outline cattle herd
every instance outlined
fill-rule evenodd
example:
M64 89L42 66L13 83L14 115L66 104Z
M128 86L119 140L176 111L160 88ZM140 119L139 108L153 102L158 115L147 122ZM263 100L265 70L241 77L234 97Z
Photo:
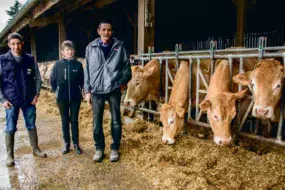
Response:
M215 71L210 79L211 70L210 69L210 59L201 59L200 66L202 72L209 85L207 89L207 95L199 95L203 101L199 101L199 108L205 113L207 113L207 118L214 134L214 142L219 145L226 145L230 143L232 139L231 128L232 121L236 116L236 101L241 100L240 115L243 116L250 104L251 100L243 97L252 93L254 102L251 112L252 116L264 120L271 120L271 122L278 122L280 115L280 102L283 84L283 79L285 74L284 67L278 59L269 58L260 60L256 58L243 58L244 73L239 73L239 65L240 59L232 59L232 68L230 68L229 59L220 59L215 61ZM160 113L160 120L163 125L162 143L173 144L176 138L183 128L189 100L189 61L185 60L181 60L175 76L171 94L169 101L161 105L159 109ZM128 85L126 96L124 102L124 106L137 106L141 101L152 100L156 102L159 98L157 79L159 80L157 76L160 72L159 69L158 60L152 60L142 68L138 68L138 66L132 66L132 78ZM193 77L191 81L192 87L192 97L191 102L196 100L196 85L197 65L193 59ZM240 92L238 86L240 85L244 86ZM196 105L192 103L192 109ZM201 82L200 86L205 85Z
M205 113L207 113L207 117L214 135L214 142L219 145L225 145L230 143L232 139L231 128L232 121L236 116L236 102L240 99L240 115L243 116L251 101L244 97L252 92L254 103L251 112L253 117L270 120L273 122L278 122L280 117L280 103L285 73L284 67L278 59L268 58L264 59L250 58L243 59L243 73L239 73L239 65L240 59L232 59L233 63L231 68L228 59L220 59L215 61L215 71L211 77L211 59L201 59L200 65L201 71L208 83L206 95L200 94L199 108ZM173 144L177 136L183 129L189 101L189 60L180 60L179 67L175 73L175 61L169 61L170 78L174 78L170 97L168 102L160 98L165 96L160 92L165 92L165 80L160 80L165 78L165 63L161 67L158 60L154 59L142 67L137 65L132 66L132 78L129 83L124 101L124 105L130 107L135 107L143 101L154 101L158 105L158 109L160 113L160 120L163 125L162 143ZM51 61L39 64L39 68L42 80L48 82L55 61ZM197 101L196 97L197 73L197 60L193 60L193 67L192 71L193 75L191 82L192 90L191 102ZM77 59L84 65L85 60L82 58ZM205 89L205 84L201 82L200 87ZM239 84L243 86L242 90L238 89ZM192 108L195 108L196 104L192 103Z

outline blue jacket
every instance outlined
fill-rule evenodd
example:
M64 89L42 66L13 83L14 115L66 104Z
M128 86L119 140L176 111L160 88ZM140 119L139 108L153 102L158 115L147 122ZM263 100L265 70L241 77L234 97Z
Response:
M22 60L18 63L13 56L11 50L5 54L0 55L0 102L2 103L8 100L12 105L21 105L27 103L27 104L31 103L34 97L40 93L41 86L42 82L39 71L38 66L33 56L24 52L22 54Z

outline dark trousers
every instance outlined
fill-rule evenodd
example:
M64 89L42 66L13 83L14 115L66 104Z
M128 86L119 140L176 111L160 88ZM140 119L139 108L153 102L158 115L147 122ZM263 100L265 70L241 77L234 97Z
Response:
M71 124L72 137L73 145L77 145L79 144L79 140L78 123L78 118L81 101L65 102L61 101L57 101L58 109L59 107L61 117L62 125L62 129L64 142L70 144L70 134L69 121Z
M105 142L103 130L103 117L105 102L107 100L109 104L110 108L111 116L111 133L113 141L111 145L111 149L115 150L119 150L121 140L122 132L122 127L120 109L120 104L121 94L120 90L116 90L112 92L107 94L96 94L92 96L92 100L93 120L94 127L93 130L93 137L95 142L96 150L104 150L105 146Z

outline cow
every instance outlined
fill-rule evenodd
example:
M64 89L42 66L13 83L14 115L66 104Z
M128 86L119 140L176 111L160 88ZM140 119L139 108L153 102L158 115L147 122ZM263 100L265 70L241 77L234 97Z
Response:
M181 131L183 127L184 123L184 115L188 106L189 94L188 95L189 85L189 62L187 61L182 61L180 64L179 68L175 76L172 92L168 103L166 103L161 106L160 115L160 121L162 122L163 126L163 134L162 141L163 143L172 144L175 142L175 138Z
M52 71L53 67L55 63L56 62L52 62L48 65L47 66L47 70L45 75L44 76L45 79L49 80L50 79L50 75Z
M159 95L160 69L160 64L158 60L152 60L146 64L143 68L139 68L141 67L137 65L131 67L132 73L132 79L129 81L125 99L124 101L124 105L127 106L134 107L143 101L150 100L151 100L155 101L158 106L159 100Z
M163 138L163 142L167 143L168 144L172 144L175 142L175 138L180 132L183 127L184 123L182 122L184 121L182 117L172 117L173 121L169 120L172 122L177 124L176 125L172 125L172 127L165 127L164 129ZM200 66L201 70L204 75L207 82L209 81L211 71L210 66L210 60L208 59L202 59L200 62ZM193 61L193 67L192 74L193 78L191 82L194 87L192 90L192 97L191 101L193 106L192 108L193 108L197 105L192 103L196 102L195 101L196 95L196 87L197 67L197 63ZM253 70L257 62L257 58L250 58L248 59L244 59L243 64L244 62L244 70L246 71ZM161 114L164 114L163 118L166 118L165 125L167 120L167 116L174 115L179 115L179 109L167 109L167 107L165 107L163 113L161 110ZM241 104L241 117L242 117L251 101L247 99L244 99ZM233 66L232 71L233 75L238 74L239 70L239 59L233 59ZM220 133L227 133L229 130L229 126L221 126L226 128L224 128L218 129L222 132ZM233 82L231 87L233 92L237 92L238 90L238 85L234 83ZM185 73L183 81L189 81L189 77L190 76ZM215 65L216 69L219 64L220 60L218 60ZM204 88L204 83L200 83L200 88ZM226 143L216 140L220 144ZM203 99L204 97L200 95L199 99ZM172 94L173 93L178 93L173 89ZM175 110L177 113L173 114ZM214 134L215 136L215 131L213 128ZM228 83L231 80L229 79ZM230 109L227 110L230 111ZM187 93L188 95L188 90Z
M47 70L47 66L46 66L43 64L39 64L39 70L42 81L44 81L44 77Z
M254 103L252 111L252 115L257 118L264 119L269 119L273 122L278 122L280 115L280 100L282 92L283 85L283 81L285 74L284 68L281 64L281 62L275 59L264 59L259 61L254 70L244 73L238 74L233 77L233 81L238 84L245 86L249 86L252 90L253 97Z
M231 137L231 133L230 128L232 120L236 117L236 101L243 98L247 94L247 89L234 93L230 92L230 69L228 60L222 60L217 63L217 67L212 77L208 88L207 95L203 102L199 105L201 110L204 112L207 112L207 115L209 122L214 134L214 142L219 145L225 145L230 143L232 138Z

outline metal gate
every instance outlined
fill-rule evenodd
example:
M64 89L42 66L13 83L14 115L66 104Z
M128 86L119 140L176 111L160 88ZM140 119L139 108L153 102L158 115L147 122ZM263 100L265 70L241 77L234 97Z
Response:
M208 84L202 71L200 65L202 59L211 59L211 75L213 75L215 65L215 59L228 59L230 67L230 76L232 80L233 59L240 59L239 68L239 73L243 73L243 60L246 58L258 58L259 60L265 58L274 58L281 57L285 64L285 52L277 52L280 50L285 50L285 46L271 47L266 47L267 41L265 37L260 37L259 39L257 48L246 48L224 49L217 50L216 47L217 42L213 41L210 42L210 49L202 51L183 51L179 45L175 45L175 52L153 53L150 47L148 53L140 54L133 59L134 62L139 61L142 66L152 59L157 59L160 63L160 68L162 68L162 64L165 64L166 69L165 70L165 102L168 102L169 92L172 88L169 84L169 79L173 84L173 79L169 70L169 60L176 60L176 70L179 65L179 60L188 60L190 65L189 70L189 96L188 119L189 123L205 127L210 127L209 123L200 121L202 114L201 110L199 110L199 94L207 94ZM240 109L240 102L238 106L237 117L237 122L238 130L240 135L264 141L271 142L285 146L285 141L282 141L282 127L284 115L284 105L281 105L281 109L280 120L278 125L277 138L267 138L257 135L257 131L250 133L241 132L245 122L253 106L254 101L252 96L245 97L251 100L251 102L243 118L240 118L239 107ZM197 59L196 88L196 100L195 117L192 119L191 112L193 106L191 100L193 95L192 92L193 66L193 60ZM142 111L155 114L159 114L158 111L146 108L142 105L139 109ZM200 88L200 83L204 83L205 89ZM243 88L239 85L239 92ZM251 92L252 92L251 86L248 86Z

